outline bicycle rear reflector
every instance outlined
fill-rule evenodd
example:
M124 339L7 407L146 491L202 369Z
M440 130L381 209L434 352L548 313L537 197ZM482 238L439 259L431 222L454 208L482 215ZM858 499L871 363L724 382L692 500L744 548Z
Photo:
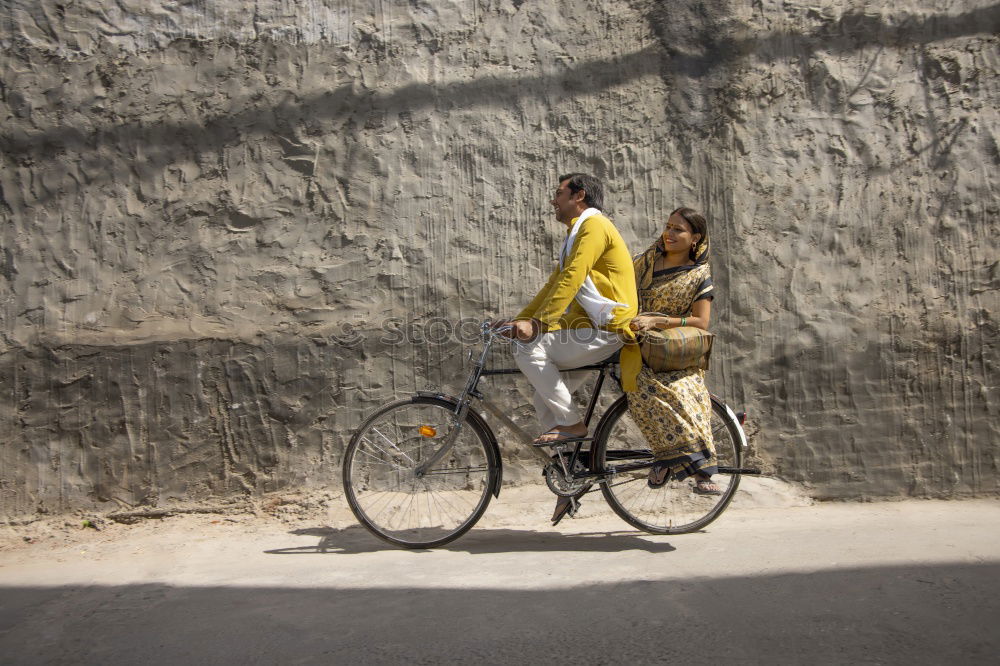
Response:
M420 434L425 437L432 437L436 436L437 432L435 428L430 426L422 425L419 429Z
M744 425L747 417L747 413L745 411L743 412L738 412L736 415L737 420L739 421L740 425Z

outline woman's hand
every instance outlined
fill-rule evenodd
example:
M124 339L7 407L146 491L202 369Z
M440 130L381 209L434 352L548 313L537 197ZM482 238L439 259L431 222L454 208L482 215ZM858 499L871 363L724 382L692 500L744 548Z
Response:
M633 331L638 332L653 330L662 318L662 317L647 315L640 315L633 318L629 324L629 328Z

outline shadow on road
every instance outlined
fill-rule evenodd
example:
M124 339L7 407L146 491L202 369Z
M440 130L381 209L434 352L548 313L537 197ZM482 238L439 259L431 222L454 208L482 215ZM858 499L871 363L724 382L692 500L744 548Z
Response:
M567 534L529 530L477 528L453 542L434 549L475 554L535 552L599 552L644 551L652 553L664 553L676 550L665 538L632 531L615 531L578 534ZM319 542L314 545L285 547L263 551L269 554L287 555L304 554L354 554L401 549L381 540L359 526L351 526L343 529L324 527L297 529L289 533L298 536L319 536Z
M446 569L418 570L411 581L376 576L353 587L175 586L160 584L0 587L0 651L4 664L72 663L95 664L280 664L595 663L632 664L682 662L690 664L994 664L1000 651L1000 563L888 566L763 575L622 581L573 586L516 589L447 587L453 580ZM536 537L515 532L528 544Z

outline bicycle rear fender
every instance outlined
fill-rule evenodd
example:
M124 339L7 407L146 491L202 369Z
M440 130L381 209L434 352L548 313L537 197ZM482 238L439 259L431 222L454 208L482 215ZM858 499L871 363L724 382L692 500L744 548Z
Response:
M732 423L736 427L740 440L741 448L744 450L748 449L748 440L738 418L729 406L713 394L710 394L711 401L715 404L723 409L729 417Z
M470 407L467 412L467 418L473 422L485 432L496 463L497 473L493 486L490 490L494 497L498 498L502 483L503 470L502 465L502 460L498 443L493 432L481 415ZM454 406L457 412L459 405L458 399L450 395L436 392L422 391L417 391L417 396L433 398L450 403Z

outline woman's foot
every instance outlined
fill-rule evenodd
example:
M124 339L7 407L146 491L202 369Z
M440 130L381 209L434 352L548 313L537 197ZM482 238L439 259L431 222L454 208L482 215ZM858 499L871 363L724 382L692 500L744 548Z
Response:
M655 462L648 473L647 482L648 487L653 488L659 488L666 484L670 477L671 470L669 465L659 462Z
M705 495L721 495L721 489L708 477L699 476L696 481L693 489L696 494Z
M552 445L564 440L572 440L586 437L588 433L587 427L581 422L578 424L554 427L534 440L534 445L539 446Z

